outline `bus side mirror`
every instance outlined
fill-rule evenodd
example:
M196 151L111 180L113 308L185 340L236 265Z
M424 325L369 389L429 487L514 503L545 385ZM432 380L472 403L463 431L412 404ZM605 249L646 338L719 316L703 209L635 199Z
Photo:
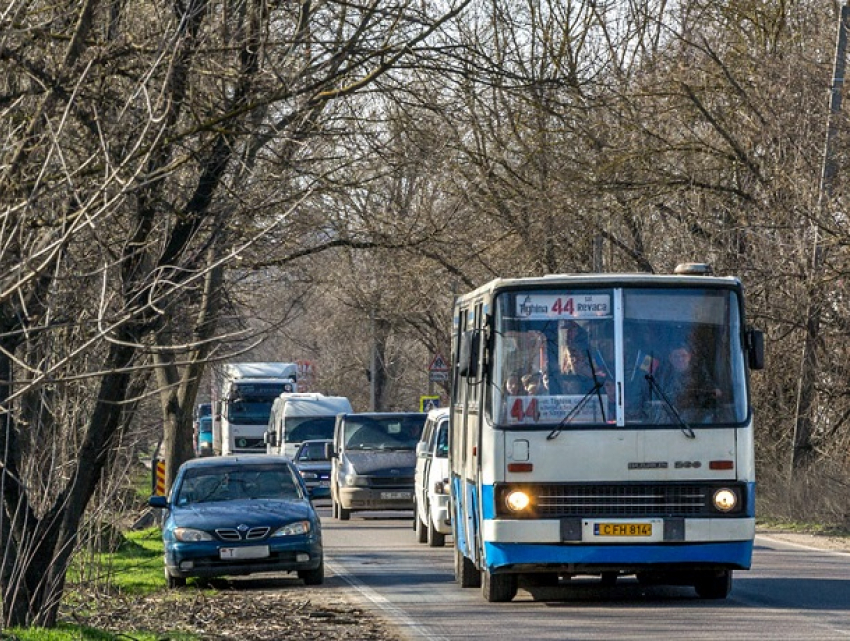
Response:
M764 336L762 331L751 328L749 328L746 333L748 358L750 370L763 370L765 365L764 346Z
M330 460L338 455L337 454L334 449L333 443L324 443L324 459Z
M273 447L277 445L276 433L273 431L266 431L264 434L264 442L268 445Z
M480 340L481 334L479 330L468 330L462 333L458 361L458 374L461 376L475 378L478 374L478 355L480 352Z

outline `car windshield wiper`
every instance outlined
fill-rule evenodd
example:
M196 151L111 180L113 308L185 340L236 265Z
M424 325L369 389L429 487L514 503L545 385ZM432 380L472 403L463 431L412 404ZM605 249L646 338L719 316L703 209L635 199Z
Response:
M547 440L551 440L557 437L563 429L563 427L571 421L574 416L578 414L594 393L596 395L601 409L602 422L606 422L605 409L601 391L603 384L599 379L591 357L589 349L587 355L594 384L560 422L557 427L550 432L547 436Z
M651 373L647 373L645 377L651 389L655 390L664 402L679 424L681 430L686 437L691 439L695 438L695 433L691 426L684 420L674 405L670 400L666 394L661 388Z

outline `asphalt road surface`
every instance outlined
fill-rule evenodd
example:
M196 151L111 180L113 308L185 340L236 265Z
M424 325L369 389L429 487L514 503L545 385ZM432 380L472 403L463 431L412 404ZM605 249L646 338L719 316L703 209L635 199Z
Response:
M819 550L757 536L752 570L735 572L732 592L725 601L699 600L691 587L641 587L632 577L620 579L614 587L603 587L598 579L577 577L556 587L522 587L511 603L487 603L477 589L462 589L454 581L451 536L445 548L432 548L416 542L411 513L374 512L354 513L347 522L332 519L329 508L320 505L327 565L353 587L353 593L398 628L410 640L472 639L573 640L709 639L725 641L763 639L850 640L850 553Z

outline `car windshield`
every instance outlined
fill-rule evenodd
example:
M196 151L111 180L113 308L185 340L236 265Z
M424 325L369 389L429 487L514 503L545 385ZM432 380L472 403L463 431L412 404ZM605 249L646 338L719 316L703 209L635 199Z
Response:
M329 460L325 452L325 442L309 442L302 444L297 453L295 459L300 462L303 461L327 461Z
M413 415L411 416L376 417L349 417L345 423L345 447L349 449L376 450L413 450L418 442L424 426L424 415Z
M179 487L174 503L179 506L210 502L252 499L302 499L301 489L287 466L241 468L230 466L223 467L200 468L187 471Z
M289 442L299 443L303 441L315 439L332 439L335 423L335 416L312 416L310 417L285 417L285 427L286 441Z
M228 405L228 417L230 421L235 424L252 425L262 425L267 424L274 398L248 398L232 401Z

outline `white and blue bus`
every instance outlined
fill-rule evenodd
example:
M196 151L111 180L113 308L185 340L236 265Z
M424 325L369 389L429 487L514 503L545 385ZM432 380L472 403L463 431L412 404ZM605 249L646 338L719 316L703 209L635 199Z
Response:
M706 264L685 264L672 275L624 274L555 275L537 278L497 279L457 299L453 313L450 461L456 579L462 587L481 587L486 601L510 601L517 593L519 576L544 585L581 575L596 576L604 586L614 584L620 576L633 575L643 584L690 585L702 598L725 598L731 588L733 570L750 568L755 528L755 469L752 406L749 394L749 371L764 367L763 333L746 325L742 285L736 277L714 277Z

